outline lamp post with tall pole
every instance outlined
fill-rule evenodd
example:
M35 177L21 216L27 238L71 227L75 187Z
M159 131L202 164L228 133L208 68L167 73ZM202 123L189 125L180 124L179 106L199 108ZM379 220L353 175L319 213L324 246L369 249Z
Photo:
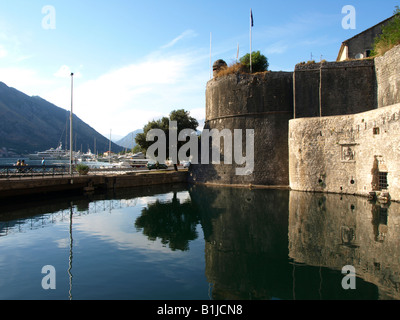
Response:
M71 176L73 172L72 168L73 160L73 78L74 74L72 72L71 75L71 103L70 122L70 172Z

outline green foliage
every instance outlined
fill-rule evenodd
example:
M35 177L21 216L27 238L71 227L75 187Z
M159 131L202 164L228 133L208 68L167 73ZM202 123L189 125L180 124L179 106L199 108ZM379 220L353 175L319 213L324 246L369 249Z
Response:
M182 109L178 109L180 110L175 110L170 113L169 117L163 117L162 119L156 120L151 121L146 124L143 129L143 133L137 134L135 138L136 143L140 146L141 150L145 153L150 146L155 142L153 141L146 141L146 137L148 132L153 129L161 129L165 133L167 140L167 153L168 155L169 137L169 121L177 121L178 130L178 134L184 129L189 129L196 130L199 124L197 120L189 115L189 112ZM178 144L178 148L187 142L180 141Z
M132 153L135 153L133 154L137 153L142 152L142 149L140 145L135 145L132 150Z
M382 28L382 34L375 38L374 49L372 53L373 56L377 56L382 55L389 50L400 43L400 7L396 6L394 11L395 17Z
M76 166L75 169L80 175L84 175L88 174L89 170L89 167L88 166L83 164L80 164Z
M160 129L167 133L168 129L168 121L169 119L165 117L161 118L163 119L155 120L151 121L146 124L143 129L143 133L138 133L135 138L135 140L136 144L140 146L143 151L146 152L149 147L155 142L151 141L146 141L146 138L149 131L155 129Z
M255 51L257 52L252 52L252 72L263 72L268 70L269 64L267 57L260 53L260 51ZM240 63L248 70L250 70L250 54L247 54L241 58L240 59Z

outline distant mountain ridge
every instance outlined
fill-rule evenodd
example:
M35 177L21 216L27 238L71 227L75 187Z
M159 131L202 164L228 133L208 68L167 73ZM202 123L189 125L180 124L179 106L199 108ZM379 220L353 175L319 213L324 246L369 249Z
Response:
M138 133L143 133L143 129L139 129L134 131L133 131L120 140L116 141L117 144L125 148L129 149L133 149L136 145L135 138Z
M69 118L70 112L55 105L37 96L30 97L14 88L9 87L0 81L0 149L5 150L12 151L18 154L26 154L57 147L61 141L64 149L69 149ZM80 119L74 113L73 120L73 136L74 150L81 150L85 153L89 149L94 152L102 153L109 150L109 140ZM124 149L113 142L111 148L113 152L119 152Z

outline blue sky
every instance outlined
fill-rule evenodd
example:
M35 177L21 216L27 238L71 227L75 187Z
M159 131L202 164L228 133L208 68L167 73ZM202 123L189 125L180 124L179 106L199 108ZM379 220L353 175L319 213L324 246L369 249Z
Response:
M265 0L244 1L206 0L154 0L150 1L124 0L107 1L103 0L45 0L0 0L0 81L29 95L38 95L62 108L70 110L70 71L74 72L74 113L102 134L108 136L111 129L113 137L123 136L152 120L169 114L171 110L184 108L201 122L205 116L205 88L210 76L210 33L212 33L212 62L223 58L227 63L235 62L238 44L240 57L250 51L249 26L250 7L253 11L252 50L259 50L268 57L271 71L293 71L296 63L303 61L324 59L330 61L336 60L341 42L391 16L400 1L340 0L269 1ZM346 29L342 28L342 8L346 5L353 5L356 11L356 29Z

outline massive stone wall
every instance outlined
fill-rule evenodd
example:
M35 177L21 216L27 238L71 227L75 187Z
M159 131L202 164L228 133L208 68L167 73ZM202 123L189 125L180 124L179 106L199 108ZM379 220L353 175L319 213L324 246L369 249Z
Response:
M341 115L352 114L375 109L377 104L376 87L376 77L375 73L374 60L367 60L361 60L338 62L325 62L314 64L300 64L296 65L294 73L294 90L295 94L294 113L294 118Z
M240 176L236 174L237 165L224 163L224 142L220 147L220 164L201 164L192 166L189 181L214 184L284 186L289 184L292 189L335 192L366 195L372 190L377 178L370 173L378 164L389 163L388 173L389 187L392 197L400 200L398 167L395 160L400 150L398 137L399 127L398 121L400 116L396 106L386 107L400 102L400 45L379 58L336 62L328 62L296 65L294 72L271 72L255 74L235 74L213 79L207 83L206 98L206 122L205 129L229 130L240 129L254 129L255 137L254 153L255 163L254 170L250 175ZM288 135L289 127L288 123L291 118L299 119L290 123L290 139ZM246 150L246 140L244 135L242 149ZM288 140L290 140L290 150L288 150Z
M293 74L288 72L267 72L250 75L246 74L234 74L210 80L207 85L206 96L206 120L205 129L216 129L220 131L227 129L232 132L236 129L243 129L242 150L245 155L246 143L245 133L246 129L254 129L254 171L250 174L241 176L236 173L237 164L224 164L224 142L222 138L220 151L221 159L221 164L212 164L210 158L210 164L191 165L190 181L198 183L241 185L281 185L288 186L289 179L288 172L288 122L293 116Z
M387 173L387 189L392 199L400 201L400 164L398 160L400 156L400 141L398 135L400 131L400 103L367 112L353 115L316 118L308 118L291 120L289 126L289 165L290 187L294 190L328 192L367 195L372 191L379 191L379 173Z
M384 55L375 59L375 66L377 78L378 86L378 107L383 107L398 103L400 103L400 45L387 52L385 55Z

